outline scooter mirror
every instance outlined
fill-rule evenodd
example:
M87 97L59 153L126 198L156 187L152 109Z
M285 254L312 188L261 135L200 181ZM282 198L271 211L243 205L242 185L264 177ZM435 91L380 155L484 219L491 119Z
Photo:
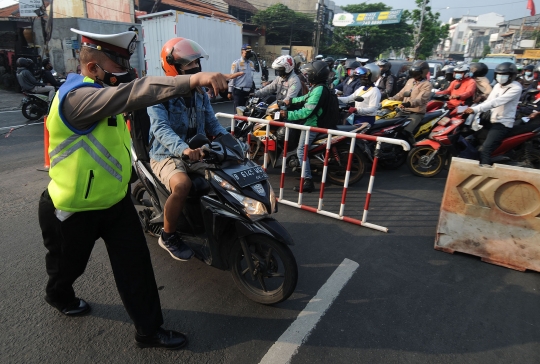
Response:
M356 96L354 99L354 101L359 102L363 102L364 100L364 98L360 96Z
M210 142L207 137L201 134L197 134L188 141L188 145L190 149L196 149L208 144L210 144Z

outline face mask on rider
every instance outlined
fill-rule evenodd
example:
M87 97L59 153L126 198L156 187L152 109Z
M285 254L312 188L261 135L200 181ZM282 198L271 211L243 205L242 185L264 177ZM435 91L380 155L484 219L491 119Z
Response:
M101 82L105 85L112 86L118 86L118 84L123 83L127 83L131 82L134 78L134 74L128 71L121 73L111 73L105 70L98 64L96 64L100 69L104 71L105 75L103 80L99 79L96 75L96 80L100 81Z
M182 71L185 73L183 74L190 75L196 74L200 72L201 72L201 68L198 66Z
M527 76L531 76L532 74L532 72L528 71L526 71L525 74Z
M459 73L456 73L454 76L455 79L457 80L461 80L463 78L463 74Z
M496 76L496 79L498 83L503 84L507 83L509 79L509 75L504 75L500 74Z

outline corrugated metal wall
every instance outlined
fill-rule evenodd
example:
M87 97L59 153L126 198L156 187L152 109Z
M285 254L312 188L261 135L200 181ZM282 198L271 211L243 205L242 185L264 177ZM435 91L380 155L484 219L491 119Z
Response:
M201 63L203 71L209 71L225 73L229 73L232 62L240 57L242 37L240 24L179 12L173 12L173 16L155 16L148 19L141 19L144 33L143 40L145 51L145 58L148 75L163 75L160 62L160 56L161 48L166 41L176 36L192 39L201 45L209 55L209 61L202 59Z

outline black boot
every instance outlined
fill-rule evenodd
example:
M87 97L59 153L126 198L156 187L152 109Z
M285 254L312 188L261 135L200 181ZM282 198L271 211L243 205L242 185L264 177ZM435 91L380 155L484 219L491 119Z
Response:
M306 178L304 181L303 188L303 192L310 193L314 191L315 187L313 182L312 179L310 179ZM293 189L294 191L299 192L300 190L300 186L295 186Z

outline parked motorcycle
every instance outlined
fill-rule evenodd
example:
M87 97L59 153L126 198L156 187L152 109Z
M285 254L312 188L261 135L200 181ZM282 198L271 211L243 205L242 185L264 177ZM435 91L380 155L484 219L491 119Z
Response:
M469 126L472 122L473 115L466 119L462 114L449 118L443 118L433 130L428 138L421 141L410 151L407 160L407 166L413 174L422 177L433 177L439 174L443 168L448 167L453 156L472 159L479 159L478 147L482 144L473 142L480 132L487 132L481 130L471 135ZM531 123L523 128L519 127L513 128L511 134L503 140L502 144L492 153L492 159L494 163L518 162L523 166L535 168L540 168L540 152L534 148L533 141L540 137L540 125L531 131Z
M204 152L203 161L209 164L204 176L189 173L193 185L178 223L178 230L183 236L186 242L195 251L195 256L209 265L222 270L230 270L234 281L241 292L253 301L264 304L273 304L286 300L294 291L298 279L297 263L288 245L293 245L293 239L282 225L270 216L273 212L277 212L276 197L264 170L246 157L247 146L231 135L227 134L217 137L212 143L204 135L197 135L188 142L191 149L201 148ZM161 232L164 219L164 205L170 193L153 174L145 147L137 147L133 143L133 165L139 180L131 193L144 231L157 238ZM132 133L142 133L145 127L133 122ZM251 129L245 128L242 132L246 134Z
M38 120L47 114L49 106L48 96L42 94L38 94L27 92L23 92L24 96L21 102L21 108L23 116L29 120Z

